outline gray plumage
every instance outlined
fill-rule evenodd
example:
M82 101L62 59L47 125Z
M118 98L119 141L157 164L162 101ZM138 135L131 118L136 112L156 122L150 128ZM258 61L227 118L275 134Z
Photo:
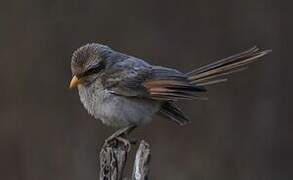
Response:
M106 125L118 127L125 127L131 125L140 125L150 122L155 114L163 116L181 125L185 124L190 121L184 114L176 104L176 101L181 100L204 99L205 86L225 81L222 77L245 69L246 65L254 61L268 53L270 51L261 51L255 47L244 52L216 62L192 71L186 74L174 69L158 66L153 66L142 60L116 51L104 45L95 43L85 45L78 49L73 53L71 67L73 75L75 76L81 101L88 112L96 118L101 120Z

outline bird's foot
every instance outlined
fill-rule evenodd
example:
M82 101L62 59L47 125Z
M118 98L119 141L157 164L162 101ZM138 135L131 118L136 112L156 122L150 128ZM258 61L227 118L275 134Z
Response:
M126 146L127 151L129 151L131 146L131 144L135 144L135 141L126 139L125 136L127 135L137 127L134 125L132 125L125 128L121 129L120 129L113 134L105 140L105 144L115 146L117 146L122 143L125 148Z

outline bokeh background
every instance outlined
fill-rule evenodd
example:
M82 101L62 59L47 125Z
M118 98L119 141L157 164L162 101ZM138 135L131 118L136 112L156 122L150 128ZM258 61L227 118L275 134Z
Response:
M192 124L182 127L158 117L150 124L138 129L133 136L145 139L152 145L151 179L182 180L285 180L293 179L293 146L292 121L289 122L290 101L289 92L292 92L292 77L289 73L292 47L288 42L292 14L288 6L277 0L185 0L181 1L169 0L118 1L110 0L25 0L0 1L0 77L1 81L0 96L0 179L7 180L82 180L98 179L97 154L105 138L115 131L89 116L81 104L76 90L70 91L67 86L71 78L70 65L71 54L76 48L89 42L98 42L106 44L116 49L147 60L151 63L177 68L183 71L188 71L192 69L256 45L266 49L274 49L272 53L259 62L253 65L246 71L234 75L228 83L213 86L209 88L209 101L183 102L182 107L192 119Z

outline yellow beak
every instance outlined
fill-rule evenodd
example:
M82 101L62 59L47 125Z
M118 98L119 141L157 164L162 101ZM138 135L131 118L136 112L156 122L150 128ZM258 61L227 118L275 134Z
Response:
M81 83L81 81L78 77L74 76L73 77L70 83L69 88L71 89L77 87L77 85Z

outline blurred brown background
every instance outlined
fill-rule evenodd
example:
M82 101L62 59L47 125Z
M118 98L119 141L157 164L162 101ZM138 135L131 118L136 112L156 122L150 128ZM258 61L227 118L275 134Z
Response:
M293 180L293 146L292 121L289 123L289 93L292 89L292 78L289 74L289 64L292 48L287 41L288 36L285 32L291 21L289 6L281 4L279 0L224 0L220 1L206 0L165 1L149 0L140 1L88 0L34 0L1 1L0 22L0 77L1 81L0 96L1 101L0 108L0 179L7 180L92 180L98 177L96 157L104 139L111 134L114 130L103 125L89 116L80 103L76 90L69 92L68 83L71 78L70 65L71 54L78 47L88 42L100 42L119 50L147 60L152 63L173 67L186 71L220 58L228 56L255 45L268 49L273 49L273 53L263 59L265 60L251 66L247 71L234 75L228 83L212 86L209 92L209 101L186 102L182 105L192 119L192 124L182 128L165 120L157 118L150 124L137 130L133 135L147 140L152 145L151 179L181 180ZM284 30L281 38L281 23Z

